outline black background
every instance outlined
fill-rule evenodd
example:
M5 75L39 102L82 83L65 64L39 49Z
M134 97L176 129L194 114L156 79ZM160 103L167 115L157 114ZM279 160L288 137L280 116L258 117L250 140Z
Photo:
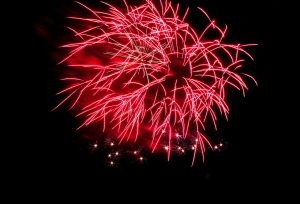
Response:
M285 35L288 29L286 18L288 11L281 0L266 1L256 0L235 1L203 0L179 1L185 6L195 7L200 6L206 10L211 17L216 19L219 25L227 24L229 28L227 38L228 42L259 43L257 47L250 49L256 61L246 64L246 69L257 79L259 86L252 84L244 99L240 93L233 91L229 101L231 111L228 122L220 123L220 129L216 134L224 136L228 144L226 149L220 153L208 155L205 164L201 164L200 159L192 169L188 163L172 161L168 162L155 156L143 165L120 164L118 167L108 168L101 157L88 151L87 145L75 131L77 122L64 108L51 112L58 100L54 95L58 88L53 70L57 63L51 55L62 40L59 36L64 32L65 12L77 6L73 1L46 0L39 2L25 2L19 6L20 11L18 21L24 22L24 25L18 25L18 33L13 33L23 42L17 50L22 55L14 64L21 62L17 69L23 82L18 88L18 103L24 105L21 116L17 119L20 124L10 130L18 135L22 151L14 161L18 167L15 174L19 179L21 190L34 186L33 192L50 198L60 193L65 194L72 188L72 196L82 195L84 191L88 191L90 196L102 198L107 197L113 200L120 197L136 199L142 197L141 201L151 199L159 201L158 194L173 200L182 199L186 202L194 199L198 202L205 198L225 200L246 200L250 199L257 200L262 197L268 199L283 195L283 191L290 180L289 163L292 159L287 152L291 129L282 127L291 123L284 113L291 111L285 98L291 95L283 84L290 83L284 70L290 67L287 63L288 50L285 42L289 40ZM95 4L94 1L85 1L88 3ZM191 22L196 25L196 19ZM117 196L123 192L124 196Z

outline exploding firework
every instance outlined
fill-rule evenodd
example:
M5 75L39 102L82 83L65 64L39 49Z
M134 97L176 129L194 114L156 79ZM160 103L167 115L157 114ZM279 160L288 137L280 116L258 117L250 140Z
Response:
M228 44L222 43L228 27L221 28L199 7L199 11L207 17L207 26L200 32L194 30L185 20L188 15L188 9L181 14L179 4L175 6L168 0L159 0L156 5L150 0L145 0L138 5L133 6L123 0L124 7L118 7L105 3L102 11L94 10L84 4L78 3L91 14L87 17L69 17L78 22L76 29L70 28L78 41L61 46L68 49L68 55L60 62L67 64L72 71L63 79L68 86L57 94L65 95L63 99L56 108L65 103L69 103L71 108L84 120L79 128L99 123L100 130L110 137L115 139L119 142L137 143L144 148L148 148L153 152L166 151L168 161L173 151L185 152L183 148L177 144L183 141L192 147L193 154L192 165L198 152L202 154L203 161L206 147L214 149L210 141L204 134L209 120L217 128L216 122L219 115L228 116L229 109L225 100L226 96L225 87L232 87L245 93L247 87L243 77L249 77L255 81L251 76L240 71L244 56L252 57L244 48L254 44Z

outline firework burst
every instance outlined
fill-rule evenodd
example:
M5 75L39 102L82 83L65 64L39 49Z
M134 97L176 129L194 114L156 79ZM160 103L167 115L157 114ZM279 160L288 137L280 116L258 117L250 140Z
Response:
M202 154L203 161L206 147L213 147L204 133L209 119L217 129L216 121L219 114L227 117L229 110L225 100L226 96L225 87L232 87L245 93L247 86L244 81L243 77L249 77L255 81L251 76L240 72L244 55L252 58L244 48L254 44L228 44L222 43L228 27L221 28L199 7L199 11L207 17L207 25L200 33L195 31L185 20L188 15L189 9L180 16L179 5L174 6L167 0L160 0L155 4L149 0L144 0L140 5L132 6L124 0L122 9L103 2L107 8L102 11L93 10L82 3L78 3L90 13L89 17L70 17L81 25L76 28L69 28L79 40L62 46L68 50L68 55L60 62L66 64L74 71L63 79L69 85L57 94L65 95L58 107L65 103L69 103L71 108L77 110L77 115L84 119L80 128L96 123L110 137L116 138L119 142L135 142L145 148L150 148L152 152L166 151L169 161L172 152L178 151L185 152L177 143L184 141L192 146L193 154L192 165L198 152ZM211 39L211 31L215 37Z

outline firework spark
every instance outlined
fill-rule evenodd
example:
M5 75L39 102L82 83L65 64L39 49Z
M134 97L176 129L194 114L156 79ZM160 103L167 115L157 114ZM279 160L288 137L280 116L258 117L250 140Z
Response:
M221 28L199 7L199 11L207 17L207 24L199 35L185 20L189 12L188 8L181 16L179 4L175 6L167 0L160 0L157 5L149 0L144 0L142 4L133 7L123 0L124 8L119 8L104 2L107 8L102 11L93 10L87 6L78 2L83 7L90 13L90 17L70 17L81 25L77 29L69 28L77 36L77 41L61 46L68 49L68 55L60 62L66 64L74 71L63 79L69 85L57 94L64 94L64 98L56 108L65 103L70 103L70 108L78 111L78 116L83 117L83 123L79 128L97 123L107 135L117 138L120 143L124 141L137 143L144 147L151 148L151 152L160 151L165 151L169 160L172 152L184 152L183 148L178 145L178 141L187 141L192 147L193 153L192 166L198 151L204 157L206 147L214 148L204 133L208 120L212 121L216 129L217 115L223 115L227 118L229 109L225 100L226 96L225 87L232 87L245 93L247 86L243 78L248 76L255 81L250 75L240 72L244 56L252 57L244 48L255 44L228 44L222 43L228 27ZM211 38L211 32L218 37Z

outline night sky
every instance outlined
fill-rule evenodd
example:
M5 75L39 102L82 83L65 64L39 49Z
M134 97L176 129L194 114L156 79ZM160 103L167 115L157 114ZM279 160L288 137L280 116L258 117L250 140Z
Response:
M183 8L187 6L194 7L199 6L205 9L210 17L216 19L218 25L228 25L228 30L226 42L255 43L260 45L248 49L255 59L253 63L249 59L244 68L257 79L259 86L249 81L249 90L244 99L241 93L234 90L229 91L228 103L230 108L229 121L219 118L219 130L209 132L210 136L218 135L222 137L226 147L219 153L208 152L205 163L201 164L200 156L193 168L189 167L191 156L184 159L173 158L169 163L164 156L154 156L150 158L142 165L135 163L123 161L116 167L111 168L106 165L102 152L94 153L88 149L89 144L81 138L76 130L78 123L66 108L59 109L53 112L51 110L59 100L55 95L60 87L56 80L55 68L57 63L54 58L55 53L61 53L57 47L63 43L63 38L66 12L78 7L73 1L46 0L36 3L25 2L23 21L27 23L25 30L29 31L24 38L24 62L29 63L24 67L17 67L27 74L26 85L20 87L22 95L26 91L25 102L26 110L22 117L20 129L16 127L13 131L28 132L20 141L24 141L24 152L19 154L18 161L23 170L17 174L22 178L24 189L30 182L46 196L55 195L59 192L63 194L68 189L74 189L74 193L83 190L92 189L91 194L96 197L106 197L109 193L118 197L119 192L127 192L125 197L130 197L134 200L141 195L145 199L154 199L158 194L173 199L181 198L186 202L195 199L199 202L207 196L212 199L229 200L237 200L239 194L246 200L250 199L257 200L259 196L268 197L279 191L276 185L280 182L285 181L285 173L279 169L285 169L287 161L281 153L286 153L287 143L283 137L289 133L280 126L288 121L281 122L285 111L282 107L284 101L283 96L278 97L278 91L281 86L278 82L281 76L281 69L285 69L284 50L284 43L280 43L285 25L283 3L279 0L245 0L241 1L229 0L224 1L214 0L180 0ZM192 26L197 28L196 21L192 13L197 9L191 9L190 16ZM43 188L52 186L50 191L43 192ZM89 0L82 2L98 5ZM272 189L268 193L265 189ZM287 79L282 79L281 84Z

